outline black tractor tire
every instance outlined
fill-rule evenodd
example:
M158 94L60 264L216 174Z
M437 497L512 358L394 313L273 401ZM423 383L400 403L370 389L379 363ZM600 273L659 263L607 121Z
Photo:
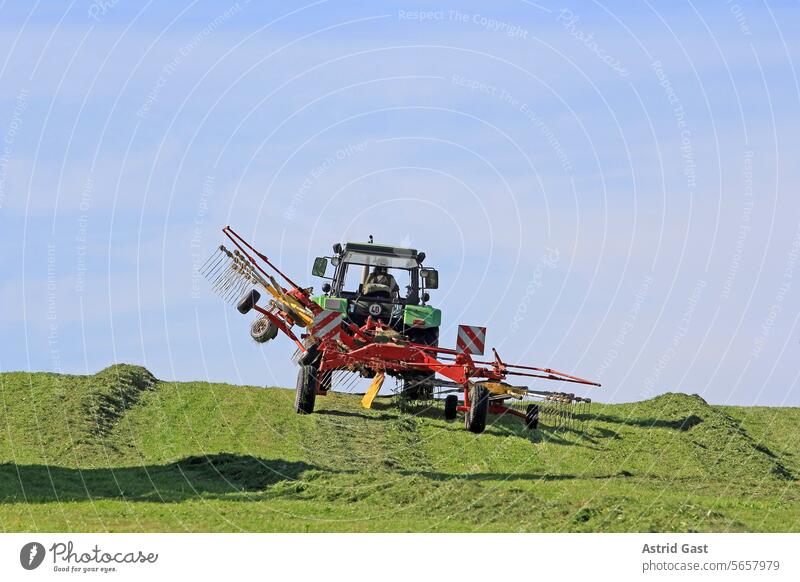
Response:
M266 317L260 317L252 322L250 329L250 334L252 339L259 343L265 343L275 338L279 332L277 325L271 321Z
M403 383L403 387L401 393L401 397L410 400L429 400L433 398L433 386L432 381L435 375L434 373L422 372L416 372L412 376L404 378Z
M410 400L429 400L433 397L433 393L435 376L435 372L420 372L414 374L404 380L402 392L402 396ZM406 331L406 338L412 342L432 346L438 346L439 334L439 327L425 329L411 328Z
M450 421L454 420L457 416L458 396L454 394L446 395L444 407L444 415L446 420Z
M312 365L305 366L301 365L298 372L296 387L295 404L295 409L298 414L313 414L316 395L317 383L317 367Z
M408 340L415 343L431 346L438 346L439 336L439 327L425 328L413 328L413 327L406 330L405 335Z
M320 393L326 393L332 389L333 370L327 370L322 372L318 372L319 376L320 388Z
M490 393L484 386L474 385L470 393L470 408L465 417L465 425L466 429L474 433L479 434L485 431L488 413Z
M307 366L314 365L318 359L320 354L318 344L314 344L307 348L305 352L301 353L297 361L302 366Z
M540 412L539 405L535 404L529 404L526 409L525 422L526 428L530 430L534 430L538 428L539 420L539 414Z
M255 289L252 289L244 295L239 301L237 305L237 310L242 314L246 314L256 305L259 300L261 296L259 292Z

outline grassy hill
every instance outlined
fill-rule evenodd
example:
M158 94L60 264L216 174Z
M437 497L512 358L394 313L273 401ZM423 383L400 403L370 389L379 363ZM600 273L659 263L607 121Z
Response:
M318 413L303 417L292 412L293 391L196 382L178 383L159 382L144 368L117 364L89 377L26 372L0 374L0 529L7 531L742 531L800 531L800 408L713 407L698 397L672 393L634 404L593 406L582 430L525 430L517 420L490 418L492 424L482 436L467 433L461 422L445 423L439 406L399 410L390 399L379 400L373 410L361 410L356 396L335 394L317 400Z

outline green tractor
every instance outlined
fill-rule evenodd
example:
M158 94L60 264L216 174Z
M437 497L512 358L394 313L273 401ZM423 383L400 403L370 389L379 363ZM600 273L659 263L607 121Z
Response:
M438 346L441 310L427 304L430 298L427 290L438 288L438 273L435 269L422 266L426 254L413 249L372 244L371 235L369 243L337 243L333 245L333 256L315 258L312 275L328 280L321 286L324 294L311 298L324 309L341 312L346 319L359 326L364 325L369 317L379 320L408 341L431 346ZM430 399L433 395L435 373L410 371L402 374L403 387L401 395L409 399ZM331 276L327 276L329 263L334 269Z

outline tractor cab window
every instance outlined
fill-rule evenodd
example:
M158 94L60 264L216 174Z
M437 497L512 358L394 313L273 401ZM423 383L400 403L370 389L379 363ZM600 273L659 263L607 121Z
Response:
M345 295L357 296L355 295L382 297L391 302L400 302L406 299L407 287L411 285L411 271L400 268L390 268L380 265L372 266L354 263L348 263L342 266L346 268L343 279L342 292Z
M342 290L343 292L355 294L358 292L362 279L363 274L362 271L363 267L360 265L348 264L343 266L346 270L343 281Z
M373 267L367 277L362 289L363 295L374 295L389 294L393 300L399 299L400 291L400 287L394 274L390 270L385 267Z

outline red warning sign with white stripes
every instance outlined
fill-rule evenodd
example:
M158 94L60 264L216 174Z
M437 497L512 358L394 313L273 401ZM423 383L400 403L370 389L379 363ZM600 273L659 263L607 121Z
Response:
M312 324L311 333L319 339L324 340L338 338L341 331L341 325L343 320L343 316L341 312L329 310L324 310L314 317Z
M473 355L483 355L485 346L486 327L460 325L458 329L456 348L459 353L467 353Z

